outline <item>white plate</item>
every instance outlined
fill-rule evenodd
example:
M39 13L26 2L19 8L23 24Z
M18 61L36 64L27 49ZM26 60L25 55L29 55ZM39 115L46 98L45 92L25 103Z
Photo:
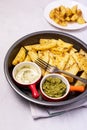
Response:
M70 30L74 30L83 28L87 26L87 23L82 24L74 23L68 23L68 25L66 26L61 26L53 21L49 16L50 11L55 8L61 5L65 5L63 6L68 7L70 8L75 5L77 5L80 10L81 8L83 15L83 16L86 22L87 20L87 9L85 5L82 5L82 4L72 0L73 1L69 0L58 0L53 2L49 4L48 4L44 11L44 16L49 23L56 27L57 27L61 29Z

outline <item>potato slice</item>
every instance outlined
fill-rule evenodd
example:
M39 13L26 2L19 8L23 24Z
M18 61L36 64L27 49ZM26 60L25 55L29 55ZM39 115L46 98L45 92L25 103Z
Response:
M87 58L83 55L79 53L73 53L73 55L72 55L78 65L80 69L85 71L87 74Z
M37 51L32 49L33 50L30 50L28 54L29 54L31 61L33 61L34 62L38 57Z
M81 16L77 19L77 23L82 24L86 23L85 19Z
M77 5L76 5L71 8L72 14L76 14L77 12Z
M51 39L40 39L40 43L41 45L50 46L51 44L55 45L55 46L48 48L55 51L69 51L73 46L72 44L62 41L64 40L58 39L59 40ZM63 49L64 49L65 50L63 50Z
M71 48L70 52L69 52L72 56L73 54L74 53L78 52L78 50L74 48Z
M78 65L77 64L73 64L70 68L66 70L68 72L74 75L76 75L78 73L79 69ZM70 82L73 82L73 78L69 76L65 75L65 77L69 79Z
M79 53L81 54L87 58L87 53L82 49L80 49Z
M47 45L42 45L38 44L37 46L33 46L32 48L38 51L41 50L47 50L56 46L56 42L55 44L53 43L51 43Z
M57 55L58 54L54 54L50 52L49 55L50 59L49 60L49 64L54 65L52 66L56 66L60 69L63 70L65 66L68 61L69 57L69 54L68 53L64 53Z
M79 68L73 57L70 55L69 59L64 69L66 71L72 74L76 75L78 73L79 69ZM63 75L67 78L69 78L67 79L71 82L73 82L73 78L67 75Z
M62 70L63 70L69 59L69 53L64 53L60 55L57 55L56 60L57 64L57 67Z
M71 49L73 46L73 44L68 43L60 39L58 39L57 42L57 46L61 47L65 49L68 48L66 49Z
M82 82L78 80L77 80L75 84L75 86L84 86L86 85ZM83 72L80 77L87 79L87 73Z
M16 56L12 62L13 65L15 65L23 61L24 61L24 60L26 56L26 52L24 48L22 46Z
M24 46L28 51L31 50L32 50L32 46L35 46L33 45L28 45Z
M31 61L31 59L29 55L28 53L24 61Z
M39 41L41 45L47 45L53 43L51 44L56 44L57 40L55 39L40 39L40 41Z
M38 57L42 59L43 60L48 63L49 61L49 50L44 50L46 51L38 51Z

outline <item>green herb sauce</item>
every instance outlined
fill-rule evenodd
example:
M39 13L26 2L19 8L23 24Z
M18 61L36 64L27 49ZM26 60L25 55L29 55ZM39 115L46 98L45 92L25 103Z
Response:
M46 79L44 83L43 82L42 88L45 94L53 98L57 98L63 96L66 92L66 88L67 88L65 83L60 79L56 77L49 77L47 78Z

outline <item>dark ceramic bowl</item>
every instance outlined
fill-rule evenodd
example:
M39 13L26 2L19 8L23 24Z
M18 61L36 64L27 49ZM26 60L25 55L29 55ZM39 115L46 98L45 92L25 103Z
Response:
M85 51L87 51L87 45L82 41L75 37L65 33L56 31L39 31L41 32L36 32L25 36L20 39L14 43L8 51L4 60L4 72L7 80L10 85L19 95L28 100L34 103L41 104L39 105L52 106L56 106L67 105L72 103L77 102L82 99L83 99L83 98L87 93L87 89L85 92L76 94L75 93L73 94L74 93L69 94L68 98L64 101L56 102L51 102L43 100L42 97L37 98L39 99L34 99L31 94L31 92L25 89L21 89L18 85L16 85L12 77L12 71L13 69L12 62L14 58L19 50L21 46L32 44L34 44L38 43L40 38L49 38L53 39L51 38L57 39L59 38L74 45L74 49L75 48L79 50L81 48ZM38 85L38 89L39 91L39 87Z

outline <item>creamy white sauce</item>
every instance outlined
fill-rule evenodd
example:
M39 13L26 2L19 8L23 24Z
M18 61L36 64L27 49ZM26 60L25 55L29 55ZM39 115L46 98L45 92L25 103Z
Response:
M30 84L36 81L36 79L37 81L39 77L40 79L40 74L39 73L36 69L25 67L24 67L20 69L19 70L16 74L15 76L16 80L20 83L27 84L29 83Z

